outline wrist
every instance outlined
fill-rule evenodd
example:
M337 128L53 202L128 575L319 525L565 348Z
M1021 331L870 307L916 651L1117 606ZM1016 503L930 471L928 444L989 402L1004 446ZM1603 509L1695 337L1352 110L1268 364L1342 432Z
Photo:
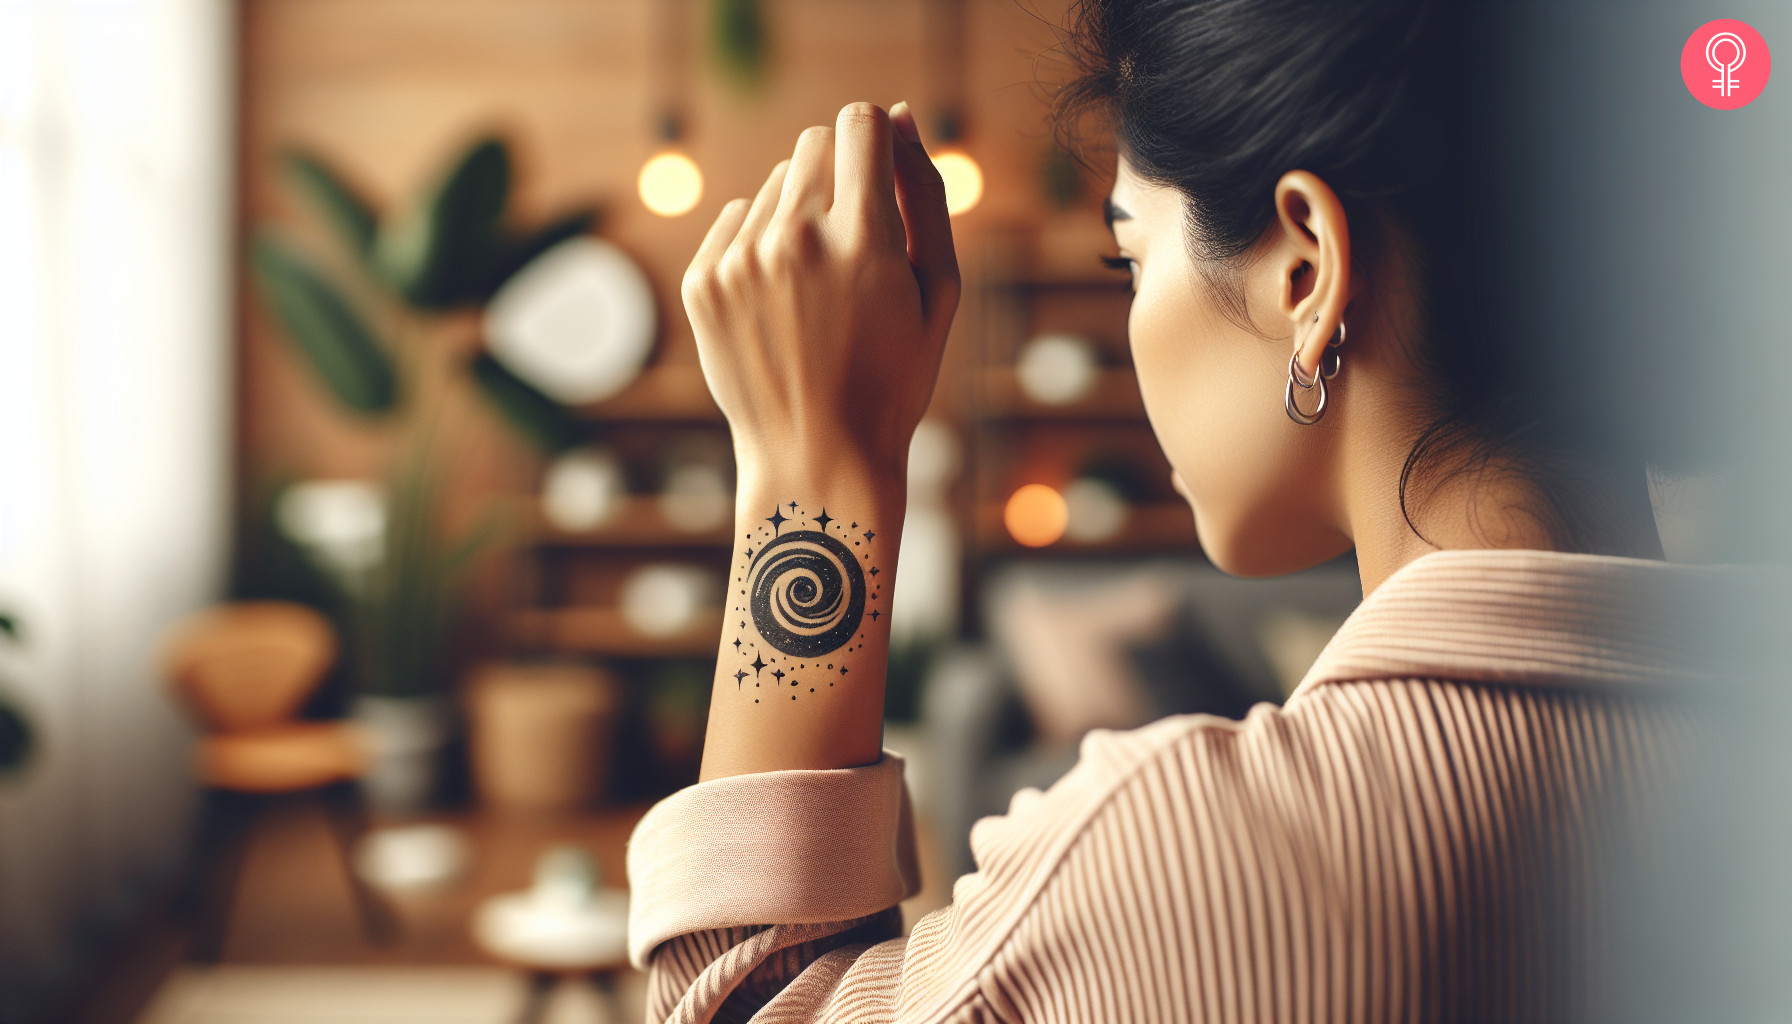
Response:
M737 517L750 522L767 514L760 509L769 502L785 505L794 500L801 506L832 506L861 517L896 515L896 521L883 524L895 537L906 502L906 456L878 458L838 451L823 456L737 451Z
M892 601L905 500L905 480L895 467L873 467L855 458L776 467L742 460L729 595L710 710L702 778L788 768L832 768L872 763L879 752Z

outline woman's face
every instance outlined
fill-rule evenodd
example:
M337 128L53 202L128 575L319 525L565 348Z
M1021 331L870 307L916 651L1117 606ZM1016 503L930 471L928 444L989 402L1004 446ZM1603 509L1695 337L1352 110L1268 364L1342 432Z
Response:
M1284 412L1283 393L1296 340L1286 316L1258 316L1261 310L1275 310L1283 285L1271 259L1262 261L1262 273L1247 269L1245 292L1257 331L1247 330L1227 318L1187 247L1183 196L1173 189L1142 180L1122 155L1110 201L1111 226L1122 257L1131 261L1135 293L1129 317L1130 345L1148 417L1172 467L1174 485L1192 506L1199 540L1210 560L1222 570L1241 576L1277 575L1305 568L1340 554L1352 545L1333 504L1330 450L1343 417L1335 407L1317 425L1298 426ZM1301 408L1311 411L1314 395L1300 393Z

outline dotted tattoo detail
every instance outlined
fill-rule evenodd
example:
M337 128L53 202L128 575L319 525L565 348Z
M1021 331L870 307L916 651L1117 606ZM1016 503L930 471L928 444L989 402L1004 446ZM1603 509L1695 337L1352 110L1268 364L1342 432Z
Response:
M866 619L877 623L883 615L881 589L872 584L882 571L870 562L871 552L862 549L877 536L871 529L856 533L861 525L854 520L836 536L839 520L823 508L812 516L796 500L776 505L762 526L745 535L744 560L736 566L744 604L737 609L746 613L757 636L745 632L731 643L745 665L735 673L738 690L751 671L758 688L763 670L778 661L778 653L806 672L808 660L815 660L819 671L825 655L837 655L826 667L844 678L849 670L838 656L864 647L859 629ZM780 684L787 679L793 689L802 690L801 682L779 667L769 674ZM740 629L747 630L747 620L740 621Z

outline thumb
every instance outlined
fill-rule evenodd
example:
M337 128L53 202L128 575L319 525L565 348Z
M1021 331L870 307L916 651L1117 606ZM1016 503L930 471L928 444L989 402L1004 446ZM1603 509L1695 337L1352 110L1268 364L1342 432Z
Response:
M943 181L921 143L914 117L905 101L890 108L891 123L897 137L893 146L895 191L907 238L907 252L921 288L924 313L932 320L938 310L949 319L957 303L960 281Z

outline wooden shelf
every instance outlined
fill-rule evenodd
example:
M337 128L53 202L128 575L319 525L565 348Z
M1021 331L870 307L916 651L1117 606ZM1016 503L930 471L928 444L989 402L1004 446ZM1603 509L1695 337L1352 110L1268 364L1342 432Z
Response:
M1187 550L1198 546L1192 511L1184 501L1137 503L1130 506L1126 523L1120 534L1111 540L1095 543L1082 543L1065 538L1044 547L1026 547L1013 540L1003 523L1003 507L999 504L984 505L980 510L975 541L984 554L1130 553L1156 551Z
M732 508L722 524L712 529L699 532L688 531L666 520L662 513L658 497L635 495L623 499L621 506L604 524L590 530L568 531L558 528L541 514L538 505L533 514L532 541L542 547L579 548L617 547L621 548L678 547L726 548L731 545L733 516Z
M1131 283L1127 275L1114 270L1111 274L1096 276L1070 275L1046 275L1000 279L989 282L991 288L1025 292L1057 291L1076 292L1102 292L1123 295L1131 294Z
M718 607L699 614L696 625L671 636L647 636L631 627L618 608L602 606L569 606L549 609L530 609L511 613L506 622L512 643L531 650L624 657L714 656L717 652L724 612Z
M1145 411L1135 374L1131 369L1112 368L1099 370L1096 382L1087 395L1073 403L1053 405L1038 402L1024 394L1015 369L1003 367L984 371L979 390L979 411L985 419L1012 420L1130 420L1145 421Z
M674 364L648 368L621 393L604 401L574 408L574 414L586 420L617 422L684 422L725 423L724 417L712 398L699 366L692 364Z

